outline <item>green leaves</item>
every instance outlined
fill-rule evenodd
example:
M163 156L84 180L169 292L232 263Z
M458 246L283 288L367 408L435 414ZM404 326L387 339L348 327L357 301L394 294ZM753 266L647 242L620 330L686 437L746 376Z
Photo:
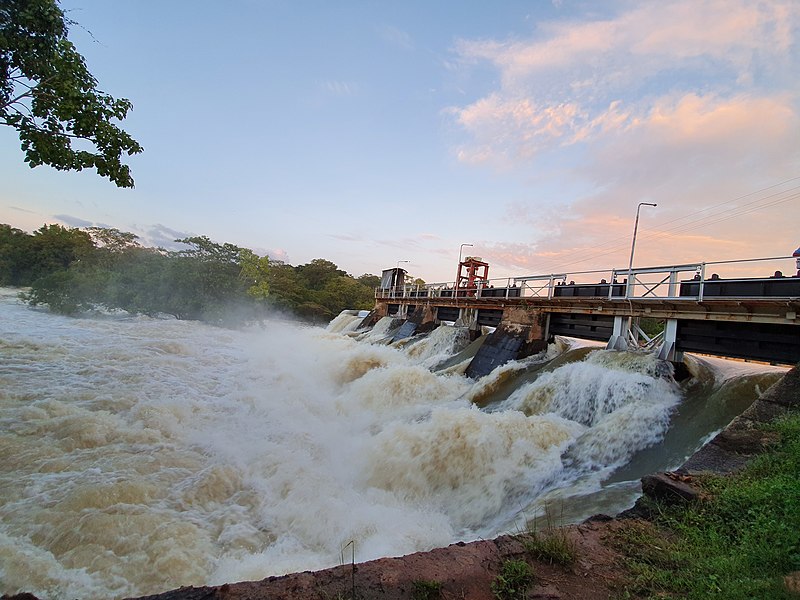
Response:
M251 297L260 300L267 300L269 296L270 285L269 284L270 266L268 256L260 257L247 248L240 251L239 258L241 266L239 277L251 286L247 290L247 294Z
M317 258L308 264L295 267L229 243L219 244L202 235L180 239L188 248L175 252L142 247L136 235L111 228L90 227L82 230L53 225L45 225L31 235L7 225L0 225L0 285L33 286L26 299L33 304L47 304L54 310L69 314L100 307L150 315L169 314L179 319L192 319L223 324L259 319L274 309L291 312L313 322L327 322L345 309L371 308L374 304L373 289L359 280L373 281L378 276L364 275L356 280L329 261ZM311 280L318 289L307 286Z
M502 565L501 572L492 583L491 587L493 595L498 600L524 600L527 596L527 592L534 580L534 573L529 564L521 560L507 560Z
M115 98L97 89L97 81L88 70L82 57L67 38L69 23L55 0L3 0L0 10L0 124L15 128L18 132L26 162L32 167L47 164L59 170L80 170L93 167L98 174L111 180L119 187L133 187L134 183L128 166L122 163L123 155L131 156L144 151L137 141L112 121L125 119L132 106L129 100ZM77 149L73 143L92 146L91 150Z

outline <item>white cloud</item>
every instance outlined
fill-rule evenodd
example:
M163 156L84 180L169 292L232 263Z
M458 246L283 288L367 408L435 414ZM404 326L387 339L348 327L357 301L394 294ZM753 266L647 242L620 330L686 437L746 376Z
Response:
M800 5L794 3L681 0L673 2L637 3L634 8L611 19L583 22L571 21L542 23L532 41L460 40L456 49L464 65L487 60L500 71L500 88L469 104L448 110L470 137L458 150L459 157L466 162L484 162L508 166L527 161L546 149L583 142L630 127L650 115L652 106L681 93L741 94L743 87L768 93L776 75L784 80L783 86L794 86L797 61L795 42L800 14Z
M186 248L185 244L178 243L174 240L183 239L195 235L188 232L184 232L172 229L161 224L154 224L156 225L142 226L134 225L131 230L139 236L142 245L150 247L158 247L173 251L182 250Z
M320 83L322 89L329 94L340 97L346 97L355 95L358 91L358 86L356 83L333 80L327 80Z
M58 215L53 215L53 218L72 227L80 228L93 226L94 222L85 220L78 217L73 216L65 214L60 214Z
M636 255L650 264L732 254L738 257L783 253L782 247L796 242L796 223L800 221L800 197L772 204L765 197L756 213L736 213L740 196L800 175L800 102L798 38L800 3L786 1L680 0L669 2L623 3L623 10L611 18L541 22L530 40L461 40L456 48L462 70L484 61L497 68L498 83L483 96L448 111L465 136L455 152L461 162L517 171L534 180L556 168L569 183L579 182L583 194L551 201L539 198L526 207L509 208L533 228L550 232L537 244L502 242L486 243L486 256L499 265L538 270L572 262L588 267L627 263L633 215L638 201L658 202L659 207L643 216L643 241ZM660 226L718 204L710 213L699 215L701 228Z

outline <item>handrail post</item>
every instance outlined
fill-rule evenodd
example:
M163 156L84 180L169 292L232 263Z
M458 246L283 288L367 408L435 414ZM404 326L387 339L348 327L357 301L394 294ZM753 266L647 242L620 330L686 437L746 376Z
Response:
M701 265L701 278L699 288L698 301L702 302L704 293L705 273L705 261Z
M677 271L674 267L670 272L670 275L668 289L668 297L676 297L677 281Z

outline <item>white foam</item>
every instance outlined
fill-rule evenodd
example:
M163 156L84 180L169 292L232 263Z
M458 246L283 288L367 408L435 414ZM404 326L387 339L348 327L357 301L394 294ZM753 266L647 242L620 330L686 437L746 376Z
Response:
M273 321L248 331L228 331L196 323L140 317L66 318L21 306L12 292L0 291L0 550L0 594L27 591L46 597L110 598L155 593L183 585L214 584L331 566L340 563L342 547L353 540L358 561L429 549L463 539L497 534L540 494L597 474L659 437L678 396L654 358L598 351L581 363L564 365L513 394L502 411L484 413L468 404L475 383L451 370L448 375L429 372L430 361L458 350L464 333L449 327L401 350L380 344L396 322L386 317L361 342L341 334L351 321L341 318L339 333Z

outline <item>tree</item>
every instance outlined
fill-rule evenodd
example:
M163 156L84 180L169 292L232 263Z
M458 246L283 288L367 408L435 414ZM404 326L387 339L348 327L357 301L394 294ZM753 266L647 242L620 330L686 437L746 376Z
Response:
M240 251L240 259L241 269L239 277L251 286L247 290L248 296L260 300L266 300L269 296L269 277L270 273L268 256L260 257L247 248Z
M330 261L321 258L317 258L306 264L295 267L302 283L311 290L322 290L328 282L338 276L343 276L347 274L344 271L340 270L337 265Z
M284 310L292 310L310 300L310 291L301 283L296 268L279 260L270 261L268 276L269 293L272 305Z
M228 243L219 244L214 242L206 236L193 236L174 241L185 244L191 247L190 249L178 251L175 255L193 258L207 262L214 262L232 264L238 264L244 249L238 246Z
M89 256L94 248L94 244L89 234L76 228L69 228L56 224L43 226L34 232L29 246L30 258L28 281L32 282L38 278L58 271L65 270L73 263Z
M363 285L373 290L381 286L381 279L379 276L365 273L357 278L357 281Z
M65 17L56 0L1 0L0 5L0 124L12 127L18 131L26 161L32 168L46 163L59 170L80 170L93 167L98 174L111 180L119 187L133 187L134 183L127 165L122 164L123 155L133 156L144 149L127 133L112 122L126 117L133 105L129 100L115 98L97 89L98 82L87 69L84 59L67 38L69 25L75 24Z
M129 248L140 248L141 246L138 241L138 236L129 232L123 232L115 228L91 227L83 228L91 237L98 248L103 248L112 253L118 253Z
M362 309L371 308L374 304L374 293L372 289L365 286L350 276L338 276L328 281L325 287L319 295L319 303L327 308L331 316L335 316L345 309Z
M25 280L25 275L29 272L32 261L31 251L30 251L32 236L23 231L6 224L0 224L0 285L24 285L29 282Z

